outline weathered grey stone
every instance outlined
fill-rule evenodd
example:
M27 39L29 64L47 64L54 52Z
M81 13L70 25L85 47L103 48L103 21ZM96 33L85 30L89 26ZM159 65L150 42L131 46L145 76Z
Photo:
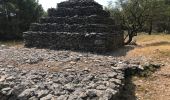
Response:
M72 84L66 84L64 87L64 89L69 91L70 92L76 91L75 90L74 85Z
M49 90L39 90L41 91L37 91L38 98L40 98L46 96L49 92Z
M41 18L38 23L35 23L31 24L30 29L28 32L24 32L24 35L23 35L26 47L51 48L49 49L60 49L77 50L95 52L106 52L114 50L116 48L123 46L123 33L119 25L116 25L114 20L110 17L110 13L104 10L103 9L101 5L94 1L90 0L74 0L72 1L67 1L59 3L57 8L55 9L53 8L48 10L48 17ZM29 59L25 62L32 63ZM34 59L33 63L36 63L37 61L34 62Z
M7 65L8 68L14 68L14 66L12 65Z
M67 100L69 96L67 95L62 95L58 97L57 100Z
M83 79L83 81L91 81L95 78L94 75L89 74L88 76Z
M5 81L5 80L7 76L3 75L1 75L0 78L0 82Z
M6 81L11 81L15 79L15 77L14 76L10 76L6 78Z
M117 75L118 74L114 72L110 72L109 74L108 72L108 77L111 78L115 78Z
M29 100L40 100L36 97L34 96L28 99Z
M9 87L1 89L1 91L8 91L12 89Z
M86 95L91 98L96 97L97 97L97 92L94 90L90 90L86 92Z
M52 94L48 94L47 96L40 98L40 100L51 100L53 96Z
M99 90L103 90L107 89L107 87L103 85L100 85L95 88Z
M27 89L22 92L22 93L17 96L22 99L22 98L26 98L33 95L36 90L36 88L30 88L32 89Z
M89 85L87 87L87 89L94 89L98 86L94 83L93 82L89 83Z
M106 90L102 96L101 96L99 100L111 100L113 96L113 93L112 92L107 90L107 92Z

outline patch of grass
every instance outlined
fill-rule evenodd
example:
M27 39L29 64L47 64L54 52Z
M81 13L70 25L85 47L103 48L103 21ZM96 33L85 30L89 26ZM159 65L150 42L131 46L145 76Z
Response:
M163 56L170 57L170 50L168 51L160 51L160 54Z
M141 44L142 43L148 43L158 41L165 41L170 42L170 35L166 34L158 34L154 35L156 34L152 35L140 34L135 38L137 41L137 43Z

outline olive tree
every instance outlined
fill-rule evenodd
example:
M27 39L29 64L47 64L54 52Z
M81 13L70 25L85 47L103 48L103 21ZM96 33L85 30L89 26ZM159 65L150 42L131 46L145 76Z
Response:
M125 39L125 45L129 44L132 40L134 36L137 36L137 33L143 31L145 26L148 24L149 27L149 25L151 26L155 15L157 10L158 1L161 1L159 0L118 0L115 7L111 9L108 8L107 10L111 10L110 11L114 19L116 20L117 24L120 24L122 28L127 34L125 34L125 36L124 41ZM150 27L150 31L152 28L153 27Z

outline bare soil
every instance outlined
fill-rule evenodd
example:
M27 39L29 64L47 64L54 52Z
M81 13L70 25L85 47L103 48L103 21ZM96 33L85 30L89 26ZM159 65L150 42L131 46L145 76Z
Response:
M170 100L170 35L150 35L152 36L144 35L140 35L136 38L138 46L139 47L132 49L134 50L129 51L125 57L126 58L131 58L135 57L144 56L151 59L151 61L155 62L159 62L163 64L165 65L159 70L152 75L148 77L144 78L134 77L133 79L133 83L135 86L135 92L136 100Z

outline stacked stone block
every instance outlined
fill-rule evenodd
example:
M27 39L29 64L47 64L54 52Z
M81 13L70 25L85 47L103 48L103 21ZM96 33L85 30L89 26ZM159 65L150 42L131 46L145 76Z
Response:
M28 47L48 48L53 49L58 49L79 50L83 51L100 52L104 52L111 51L123 45L123 36L121 28L117 25L116 25L114 21L110 16L109 12L103 10L102 6L93 0L68 0L70 1L65 1L58 4L56 9L52 8L48 10L48 17L46 17L40 18L39 22L31 24L30 29L28 32L24 32L24 36L25 46Z

